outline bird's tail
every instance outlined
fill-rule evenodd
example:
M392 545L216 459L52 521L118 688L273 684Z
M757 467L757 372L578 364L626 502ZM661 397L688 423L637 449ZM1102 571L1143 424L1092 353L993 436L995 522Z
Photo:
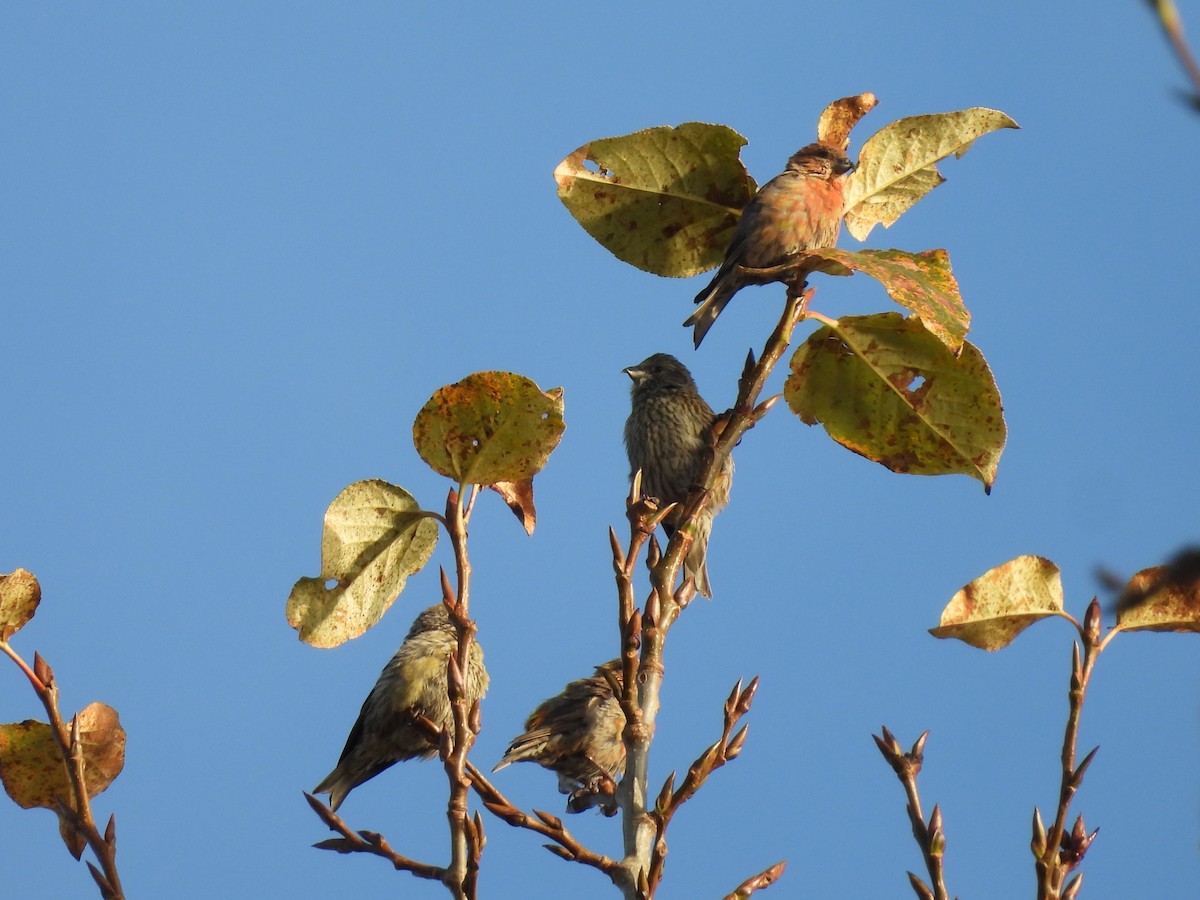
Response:
M707 547L711 531L712 517L708 515L703 515L698 523L695 537L684 563L685 572L693 578L698 593L707 599L711 599L712 595L706 564Z
M549 729L538 729L519 736L512 741L501 759L491 771L495 772L515 762L534 760L544 750L549 736Z
M331 810L336 811L352 788L355 786L349 774L343 770L340 764L317 786L313 789L312 794L318 794L325 793L329 795L329 803Z
M683 324L694 326L694 346L698 348L707 332L736 292L726 283L725 272L719 271L710 284L696 296L694 302L700 306Z

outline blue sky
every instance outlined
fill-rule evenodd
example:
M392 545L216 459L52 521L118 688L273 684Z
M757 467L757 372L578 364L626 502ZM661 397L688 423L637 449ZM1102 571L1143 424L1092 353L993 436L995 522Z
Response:
M1044 622L1003 653L985 654L926 634L961 584L1020 553L1042 553L1062 566L1070 610L1083 612L1098 564L1129 574L1198 539L1196 293L1199 119L1173 93L1183 80L1143 3L867 3L827 5L666 3L532 10L411 4L9 4L0 15L2 392L7 432L0 471L0 571L30 568L43 582L44 604L15 646L54 665L68 710L100 699L117 708L129 735L126 770L96 804L98 816L117 813L120 868L130 897L441 896L378 862L310 849L327 834L300 797L332 767L364 696L418 611L437 599L436 568L416 576L378 629L332 652L300 645L282 613L293 580L318 573L321 514L344 485L381 476L440 509L447 486L411 448L411 419L435 388L478 370L509 369L565 391L567 433L536 485L540 526L530 539L495 498L483 497L472 527L476 614L493 682L474 759L491 766L535 703L617 651L607 527L623 524L625 367L658 350L680 355L715 408L728 406L746 348L760 346L778 311L777 292L762 288L737 299L697 353L681 323L701 282L658 279L617 262L575 225L554 195L553 166L586 140L693 120L728 123L750 139L743 159L761 182L812 136L827 102L869 89L881 99L850 148L897 117L983 105L1005 110L1024 128L989 136L943 170L949 181L866 247L948 248L982 349L1003 393L1010 436L992 497L967 477L900 477L849 453L778 407L739 447L732 503L717 521L709 558L716 599L692 606L672 636L652 777L683 769L720 733L720 703L737 677L762 676L746 751L677 816L662 897L718 896L780 858L791 865L769 897L902 897L921 859L908 831L902 792L868 737L886 723L907 743L930 728L922 796L945 813L949 889L974 900L1031 894L1030 810L1054 805L1071 636L1066 622ZM1085 864L1089 898L1200 894L1199 646L1190 635L1123 635L1103 654L1084 717L1083 746L1102 745L1075 805L1101 833ZM353 826L382 831L402 853L445 860L444 780L436 764L405 764L356 791L342 809ZM89 878L60 845L52 815L0 803L0 865L11 897L93 896ZM615 897L598 873L554 859L534 837L487 818L484 895ZM814 307L831 316L893 309L879 286L862 277L821 281ZM524 806L561 810L551 775L517 765L496 782ZM0 669L0 722L41 716L22 677ZM570 821L578 837L602 852L620 852L617 822L585 814Z

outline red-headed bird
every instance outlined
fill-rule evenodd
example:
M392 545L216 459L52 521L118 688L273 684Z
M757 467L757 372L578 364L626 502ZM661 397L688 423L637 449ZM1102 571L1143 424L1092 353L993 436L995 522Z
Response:
M763 185L742 211L724 260L709 285L696 296L694 302L701 305L684 324L694 326L694 343L697 348L715 320L741 286L736 276L736 267L767 268L784 264L801 251L831 247L836 244L842 222L844 177L854 166L844 152L829 144L818 142L803 147L790 158L784 171Z

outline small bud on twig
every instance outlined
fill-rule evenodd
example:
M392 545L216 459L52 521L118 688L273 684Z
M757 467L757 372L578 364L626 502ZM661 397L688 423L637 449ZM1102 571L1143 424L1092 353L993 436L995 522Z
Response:
M1038 808L1035 806L1032 824L1031 851L1036 858L1041 858L1045 852L1047 836L1046 829Z
M925 883L914 873L910 871L907 874L911 885L919 900L935 900L935 895Z
M1084 634L1089 643L1094 645L1098 640L1100 635L1102 622L1102 615L1101 608L1098 598L1094 597L1089 606L1085 615L1084 626Z

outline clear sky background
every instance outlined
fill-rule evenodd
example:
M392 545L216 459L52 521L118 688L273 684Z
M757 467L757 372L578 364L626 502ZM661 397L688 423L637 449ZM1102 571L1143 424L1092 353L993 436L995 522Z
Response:
M972 900L1033 896L1030 810L1055 806L1072 630L1047 620L997 655L929 637L943 605L964 582L1021 553L1041 553L1061 565L1070 610L1080 614L1097 588L1096 565L1130 574L1199 539L1197 310L1200 117L1177 100L1183 77L1142 2L873 2L542 6L369 3L6 4L0 15L0 308L3 322L0 572L26 566L42 580L44 603L15 646L54 665L68 712L100 699L117 708L129 736L126 769L95 807L118 817L119 867L131 898L445 896L378 860L311 850L328 833L301 798L332 768L362 700L418 610L434 602L447 543L369 635L330 652L303 646L283 618L294 579L318 573L322 512L347 483L381 476L441 509L447 485L412 450L411 419L435 388L482 369L509 369L565 391L567 433L536 485L540 525L531 539L494 496L481 499L472 528L475 610L493 682L474 759L490 768L534 704L618 650L607 527L624 527L626 367L657 350L680 355L715 408L728 407L747 347L759 347L779 311L781 289L757 289L734 302L697 353L681 323L702 280L661 280L616 261L577 226L555 196L553 166L587 140L694 120L730 124L750 139L743 158L761 183L815 135L816 116L831 99L870 90L881 99L850 148L898 117L984 105L1004 110L1024 127L984 137L964 159L943 164L948 182L867 247L948 248L982 349L1003 393L1010 436L991 497L971 478L897 476L844 450L779 406L739 447L732 504L717 521L709 559L716 599L694 604L672 635L652 780L684 768L719 734L721 702L737 677L762 676L745 752L681 811L672 830L663 898L716 897L781 858L790 868L767 897L911 897L904 871L921 869L899 786L869 737L886 723L907 743L930 728L922 797L945 812L950 890ZM1200 897L1200 642L1191 635L1126 635L1103 654L1084 716L1082 747L1102 745L1075 806L1101 834L1085 862L1088 898ZM445 862L445 780L437 763L408 763L355 791L342 810L352 826L382 831L401 853ZM62 848L51 812L22 810L0 802L0 861L6 897L95 897L87 871ZM612 885L486 814L485 897L614 897ZM821 278L814 307L832 316L895 309L873 280ZM516 765L496 780L520 804L562 811L550 773ZM23 677L0 665L0 722L43 716ZM586 813L569 824L595 850L620 854L619 822Z

